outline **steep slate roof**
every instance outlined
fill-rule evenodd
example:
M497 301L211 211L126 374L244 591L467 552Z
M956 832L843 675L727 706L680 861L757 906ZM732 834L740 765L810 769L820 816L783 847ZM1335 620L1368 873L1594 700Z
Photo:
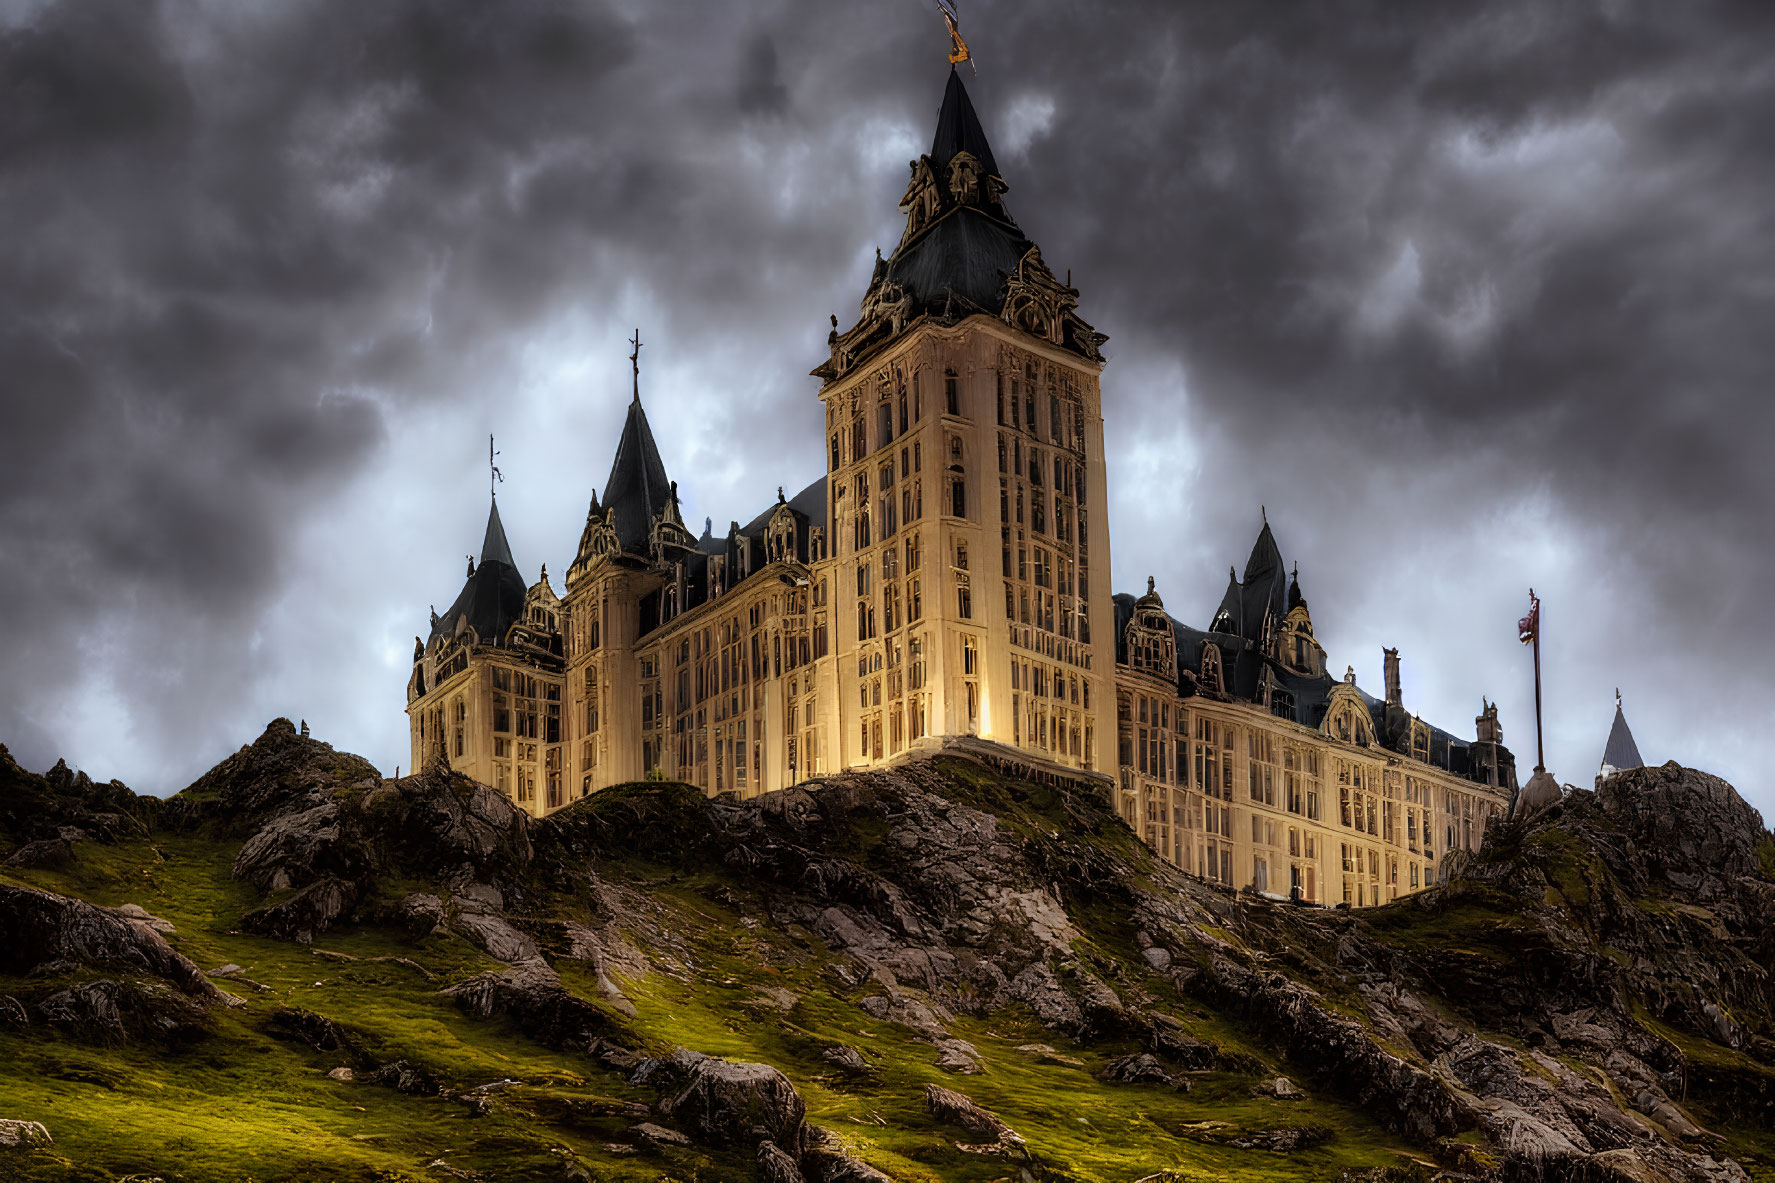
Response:
M516 571L516 565L494 500L492 504L486 529L483 540L480 562L483 566L490 562L500 562Z
M1619 770L1633 769L1643 767L1643 761L1624 716L1621 703L1617 700L1617 708L1602 760L1603 765Z
M482 644L503 643L506 631L521 615L527 588L525 581L517 569L495 503L491 508L483 542L481 560L454 602L439 618L430 635L430 640L454 635L459 620L465 620Z
M930 154L934 166L941 170L958 152L967 151L978 159L988 174L1000 175L983 129L957 70L952 66L937 124Z
M1281 620L1292 603L1304 603L1296 580L1289 579L1276 541L1266 521L1247 561L1243 581L1230 573L1228 587L1215 613L1216 621L1224 611L1229 623L1224 631L1202 630L1171 619L1176 650L1179 692L1187 696L1197 693L1194 677L1199 670L1205 645L1214 644L1220 650L1223 686L1228 696L1249 703L1257 700L1266 666L1275 684L1294 697L1293 722L1315 729L1323 725L1333 691L1341 681L1328 673L1305 676L1264 655L1259 648L1264 613L1267 607ZM1463 776L1471 775L1470 742L1426 723L1430 731L1429 763ZM1401 734L1405 713L1357 687L1357 693L1367 708L1379 746L1385 749L1388 738ZM1124 592L1113 595L1117 663L1127 665L1126 630L1135 608L1136 598Z
M645 549L655 517L664 509L670 498L670 483L637 392L631 402L602 497L603 505L615 512L614 525L618 539L623 548L630 551Z
M914 162L916 179L928 167L936 191L922 190L908 221L908 231L889 259L878 259L864 299L864 313L841 338L834 326L834 360L842 352L846 365L859 364L909 324L927 315L954 321L976 313L1002 316L1014 279L1035 245L1021 230L1003 203L1004 182L980 121L958 73L951 70L929 154ZM1059 344L1097 361L1104 338L1072 310L1078 294L1057 279L1050 280L1067 302L1059 329ZM980 171L975 188L959 194L950 188L949 164L963 151L976 158ZM1023 281L1041 285L1052 273L1033 265ZM834 378L840 371L833 359L812 371L817 377Z
M1002 311L1005 276L1012 274L1031 243L1013 223L1002 222L971 206L959 206L948 213L899 250L888 263L888 279L901 285L920 308L941 310L952 294L959 301L955 311L966 311L965 301L995 315Z

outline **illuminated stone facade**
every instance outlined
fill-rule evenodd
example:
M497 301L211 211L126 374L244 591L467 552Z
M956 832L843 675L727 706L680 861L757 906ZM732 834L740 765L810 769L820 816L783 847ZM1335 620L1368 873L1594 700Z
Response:
M1375 903L1427 884L1450 849L1473 846L1514 789L1514 769L1489 706L1475 742L1460 742L1408 715L1397 700L1396 656L1390 656L1387 700L1330 678L1297 585L1286 587L1269 527L1205 633L1172 621L1152 589L1142 599L1111 595L1099 348L1105 338L1077 316L1078 293L1050 271L1002 203L1006 187L959 77L951 74L931 152L912 164L902 242L876 265L855 326L829 334L830 356L816 369L825 424L825 477L720 535L689 532L636 389L602 496L595 495L562 591L520 577L495 507L463 592L417 645L408 696L414 766L442 759L540 816L601 788L655 774L747 796L975 736L1037 773L1097 784L1153 847L1185 870L1240 887L1323 902Z

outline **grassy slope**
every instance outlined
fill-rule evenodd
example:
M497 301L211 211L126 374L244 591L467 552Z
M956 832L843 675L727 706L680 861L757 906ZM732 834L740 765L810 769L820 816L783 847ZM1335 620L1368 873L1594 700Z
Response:
M260 900L228 876L236 842L165 834L108 847L83 842L75 867L59 872L0 868L0 878L113 905L134 901L177 925L174 946L206 968L235 961L270 993L231 984L246 1006L213 1013L213 1036L186 1047L95 1048L34 1028L0 1035L0 1116L42 1119L57 1140L53 1150L10 1155L3 1164L24 1179L107 1178L148 1170L166 1179L441 1179L456 1169L504 1179L714 1180L751 1178L749 1162L699 1149L655 1149L629 1158L605 1150L653 1095L584 1057L544 1049L502 1022L468 1020L437 989L497 965L454 936L413 943L397 933L365 927L323 937L322 949L360 956L405 955L428 968L434 980L402 964L333 961L301 946L239 934L237 919ZM639 1011L626 1025L661 1051L674 1045L777 1065L804 1094L811 1120L835 1130L874 1163L902 1180L997 1180L1017 1177L1006 1160L958 1152L964 1132L935 1125L922 1104L923 1082L959 1087L1006 1119L1054 1171L1079 1180L1130 1180L1166 1168L1189 1180L1326 1179L1346 1168L1399 1163L1411 1151L1327 1087L1308 1100L1284 1103L1251 1095L1257 1074L1198 1074L1193 1093L1099 1084L1092 1072L1133 1045L1070 1046L1026 1016L956 1023L989 1065L986 1075L956 1078L934 1068L934 1051L905 1028L870 1018L827 970L832 958L811 933L748 926L726 901L759 903L756 887L721 869L678 868L637 858L599 867L606 882L646 892L661 910L660 925L679 937L677 965L659 957L655 972L622 984ZM324 1072L345 1062L361 1068L399 1058L427 1066L457 1089L511 1076L519 1080L487 1117L472 1117L461 1103L326 1079ZM1064 806L1044 789L1005 785L958 768L958 792L1023 829L1062 827ZM318 1011L349 1028L362 1054L320 1053L265 1033L271 1011L287 1005ZM1334 1131L1323 1145L1286 1155L1214 1145L1194 1126L1217 1121L1252 1130L1316 1124ZM1201 1034L1276 1071L1288 1070L1214 1014L1184 999L1167 1008ZM868 1082L848 1082L820 1057L835 1043L856 1045L879 1069ZM1127 933L1092 930L1086 956L1125 957ZM0 992L35 1000L62 983L0 979ZM1041 1062L1018 1045L1054 1043L1083 1067ZM659 785L594 798L579 809L628 809L627 793L659 794ZM584 997L597 998L588 974L562 961L563 980ZM795 995L788 1010L757 997L765 984ZM556 901L555 915L589 919L572 901ZM860 855L880 835L858 831ZM1073 901L1089 923L1092 901ZM1132 858L1145 853L1126 835Z

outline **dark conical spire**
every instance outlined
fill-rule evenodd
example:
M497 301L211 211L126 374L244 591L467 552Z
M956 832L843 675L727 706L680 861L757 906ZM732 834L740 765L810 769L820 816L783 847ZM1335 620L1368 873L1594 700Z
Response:
M1618 771L1643 767L1643 761L1623 713L1620 697L1617 691L1617 707L1602 761L1603 776Z
M1279 575L1283 569L1283 561L1268 522L1266 513L1259 535L1248 558L1242 582L1248 585L1257 580L1264 580L1273 575Z
M491 506L478 565L471 556L465 585L448 610L440 616L433 612L431 637L454 634L460 621L466 621L481 644L502 644L505 632L521 613L526 585L517 568L494 500Z
M501 562L515 569L516 565L498 513L496 499L492 503L481 551L480 563L484 565L490 562Z
M654 519L670 502L671 486L637 391L632 399L602 498L604 506L615 514L614 525L619 541L625 550L643 549L647 543Z
M999 175L987 138L958 72L952 68L944 96L930 154L933 166L940 172L958 152L965 151L973 155L988 175Z

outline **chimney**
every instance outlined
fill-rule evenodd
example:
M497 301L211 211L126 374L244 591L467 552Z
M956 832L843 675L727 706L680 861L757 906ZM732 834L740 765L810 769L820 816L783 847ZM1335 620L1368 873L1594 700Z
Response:
M1400 667L1398 650L1394 648L1383 648L1384 662L1385 701L1389 707L1402 706L1402 697L1400 681Z

